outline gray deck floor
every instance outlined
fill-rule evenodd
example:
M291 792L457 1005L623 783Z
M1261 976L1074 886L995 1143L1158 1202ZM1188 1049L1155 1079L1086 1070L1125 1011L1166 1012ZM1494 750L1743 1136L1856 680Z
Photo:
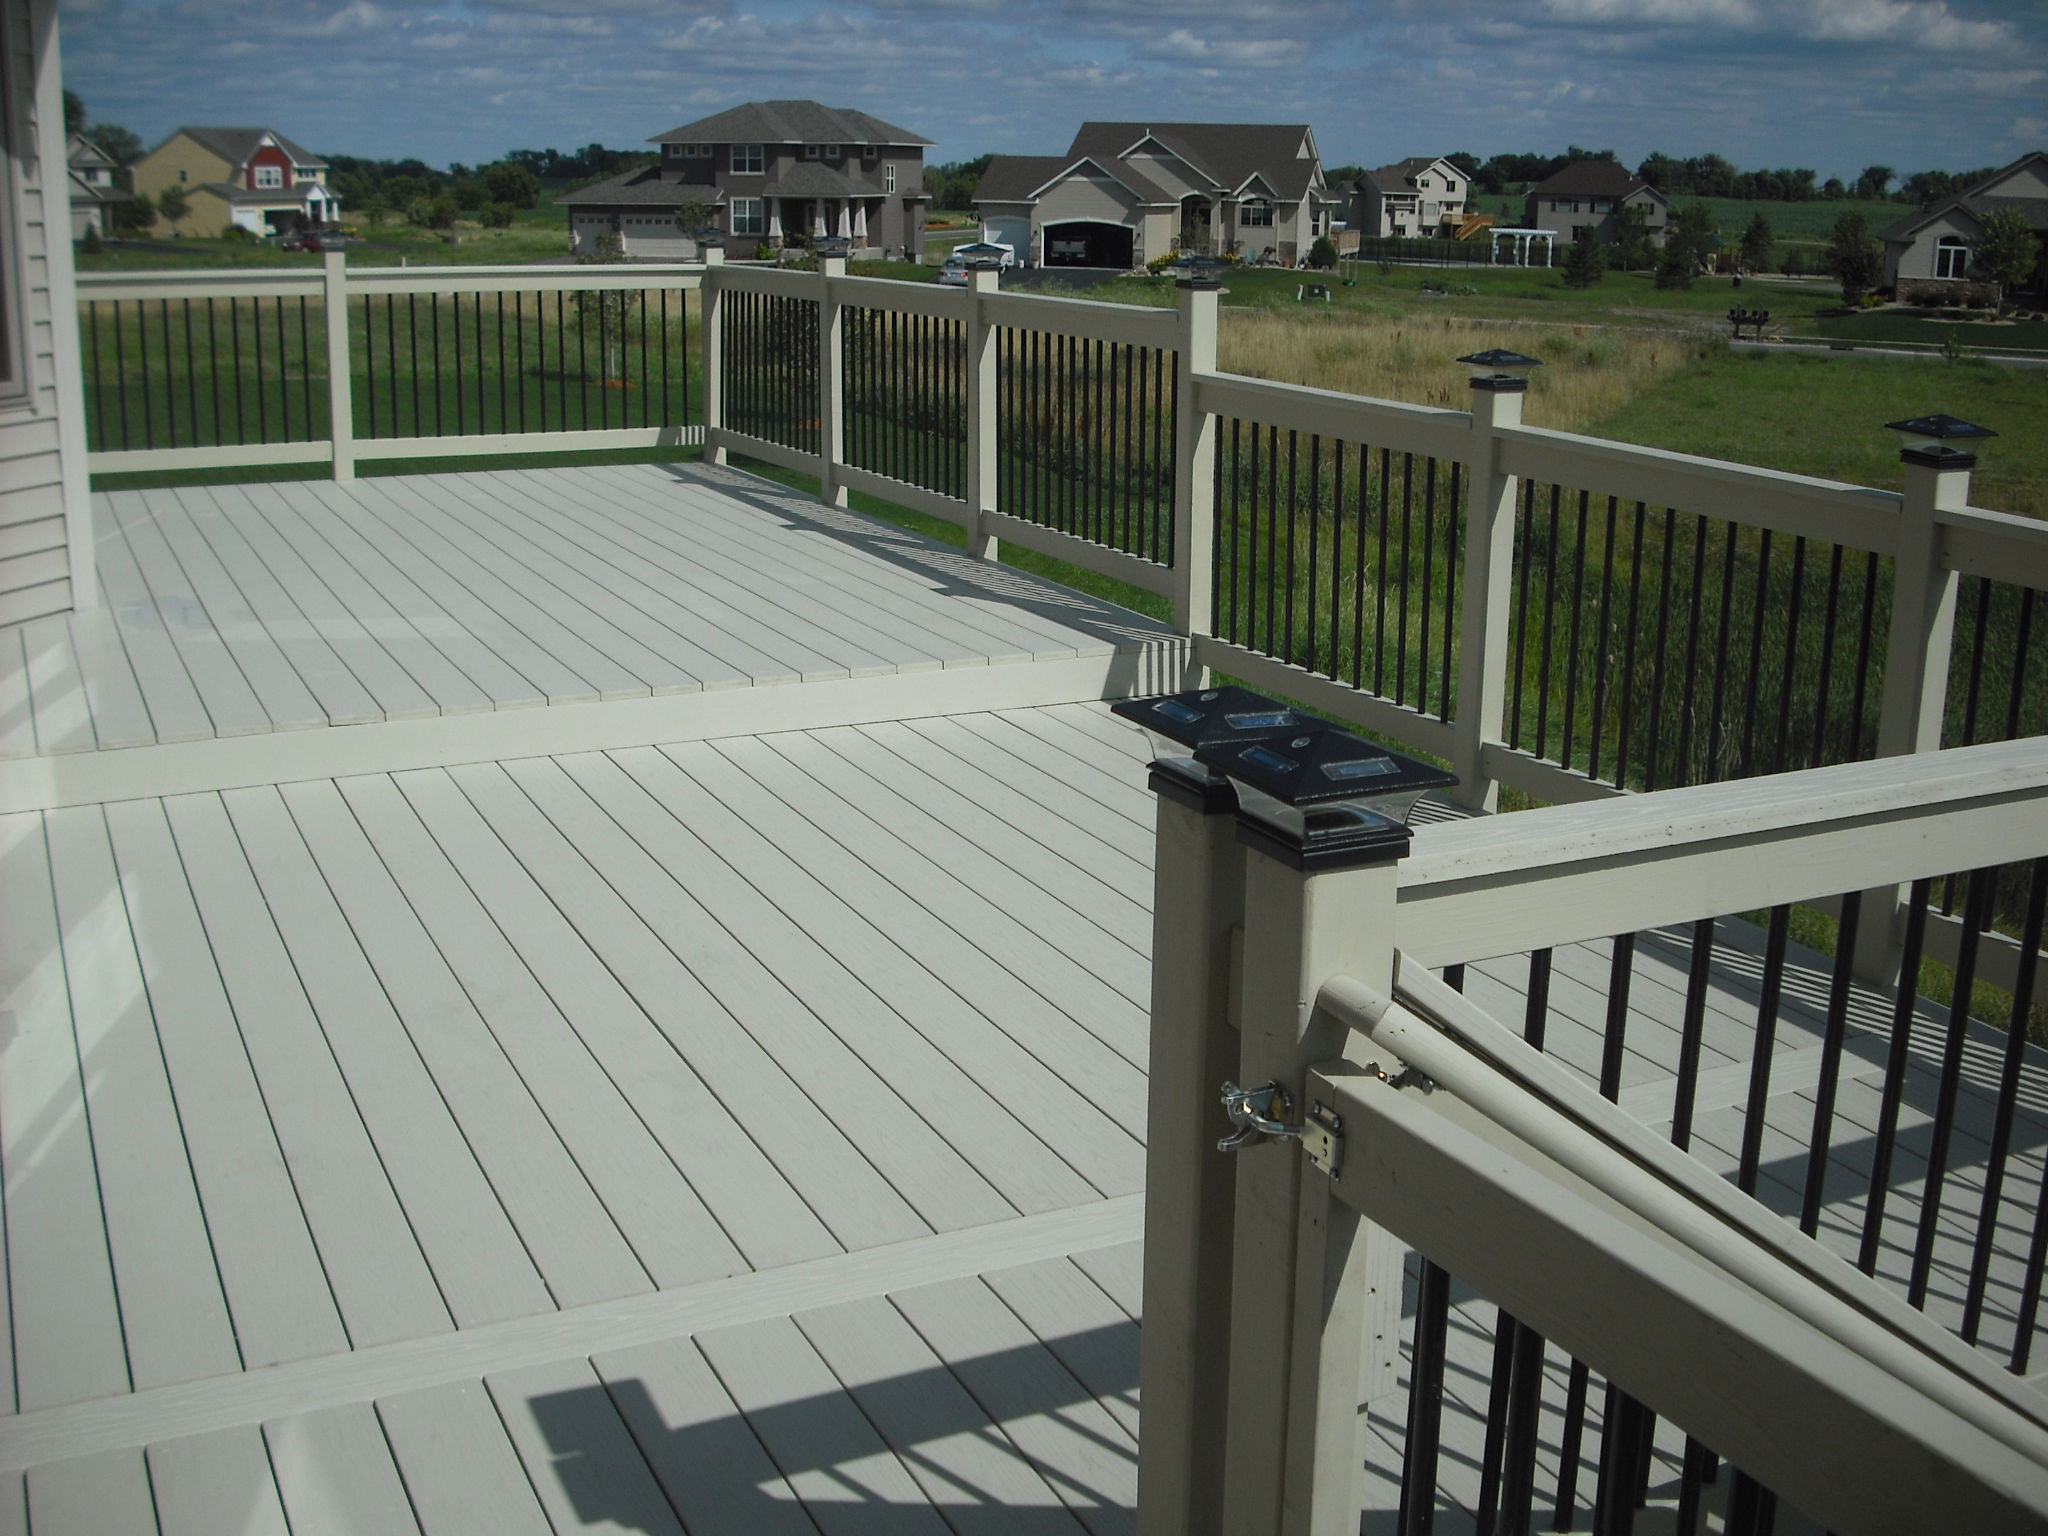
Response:
M1134 1490L1152 815L1142 740L1093 703L1067 703L345 775L0 815L0 1128L11 1416L0 1420L0 1531L66 1532L1129 1531ZM1755 1016L1754 930L1729 923L1710 1016L1700 1152L1730 1166ZM1668 1113L1685 956L1651 937L1636 956L1624 1105L1651 1122ZM1777 1042L1767 1198L1796 1201L1788 1138L1805 1139L1821 980L1797 968ZM1455 1529L1473 1494L1492 1311L1471 1301L1454 1324L1441 1529ZM1593 944L1558 952L1550 1049L1592 1074L1609 958ZM1989 1036L1974 1041L1951 1202L1970 1212L1991 1071ZM2048 1122L2037 1103L2024 1115L2002 1251L2024 1249ZM1873 1049L1860 1039L1836 1137L1838 1159L1866 1158ZM1469 993L1515 1023L1526 964L1474 967ZM409 496L470 500L505 477L412 480ZM1937 1310L1958 1305L1961 1226L1938 1255ZM2010 1337L2015 1256L1994 1285L1987 1339ZM1922 1060L1902 1142L1908 1161L1933 1096ZM1831 1206L1825 1236L1849 1242L1857 1208ZM1904 1241L1916 1212L1898 1199L1885 1231ZM1393 1506L1376 1470L1368 1528ZM1002 606L968 582L945 602ZM1373 1415L1390 1456L1401 1425ZM630 488L641 471L587 472Z

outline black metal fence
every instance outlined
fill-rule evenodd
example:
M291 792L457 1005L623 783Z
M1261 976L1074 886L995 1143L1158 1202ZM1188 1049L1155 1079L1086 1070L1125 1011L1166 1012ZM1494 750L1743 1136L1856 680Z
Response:
M720 361L725 427L808 454L819 452L819 304L812 300L738 290L721 297L723 334Z
M1218 637L1446 720L1454 710L1459 574L1465 517L1463 471L1460 464L1233 418L1219 421L1216 478L1214 625Z
M82 306L88 448L95 451L283 443L326 439L329 419L324 305L303 295L190 299L89 300Z
M1519 981L1525 1039L1539 1051L1551 1048L1550 1025L1559 1008L1604 1014L1597 1061L1579 1050L1565 1059L1611 1101L1621 1100L1632 1056L1675 1064L1668 1132L1674 1145L1721 1169L1737 1186L2022 1376L2032 1369L2048 1249L2048 1069L2028 1038L2048 1031L2037 967L2048 903L2048 859L1914 882L1907 897L1901 971L1910 984L1874 993L1854 983L1850 967L1867 914L1859 893L1841 895L1831 916L1792 905L1614 938L1604 960L1585 946L1528 954ZM1484 1418L1475 1525L1480 1532L1527 1532L1539 1517L1561 1532L1583 1520L1588 1436L1598 1434L1590 1498L1593 1531L1625 1531L1650 1491L1654 1459L1664 1458L1663 1492L1676 1494L1679 1533L1699 1531L1702 1498L1724 1470L1712 1450L1667 1428L1659 1452L1657 1415L1502 1311L1458 1294L1453 1277L1425 1257L1418 1263L1408 1336L1409 1390L1404 1420L1380 1427L1401 1448L1401 1533L1429 1531L1438 1497L1448 1361L1463 1346L1462 1410ZM1958 893L1966 911L1946 1001L1928 1005L1916 986L1936 886ZM2001 892L2020 914L2012 988L1987 988L1980 965ZM1768 1533L1775 1516L1775 1495L1729 1468L1724 1530ZM1538 1476L1538 1422L1557 1427L1555 1477ZM1797 1071L1802 1092L1773 1094L1774 1072ZM1450 967L1445 981L1463 991L1465 967ZM2003 1031L1972 1022L1977 1017L2003 1015Z
M1178 394L1176 353L1166 349L1004 327L997 334L998 511L1163 564L1172 564Z
M851 305L842 311L844 330L843 420L846 462L953 498L967 495L968 378L967 327L963 321Z

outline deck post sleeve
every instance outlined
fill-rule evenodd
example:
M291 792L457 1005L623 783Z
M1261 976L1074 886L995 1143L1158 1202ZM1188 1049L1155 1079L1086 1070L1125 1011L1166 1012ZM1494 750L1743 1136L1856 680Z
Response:
M1523 392L1503 385L1514 381L1477 379L1473 382L1466 537L1463 560L1456 702L1452 767L1460 782L1451 795L1465 809L1490 812L1497 807L1499 783L1483 771L1485 746L1502 741L1505 714L1510 595L1513 589L1514 521L1517 478L1501 470L1499 430L1521 425Z
M1214 1144L1230 1130L1219 1104L1218 1085L1238 1071L1238 1038L1232 1022L1233 948L1244 914L1244 850L1235 837L1232 794L1195 795L1156 769L1157 814L1143 1294L1140 1391L1147 1413L1139 1448L1137 1526L1140 1536L1219 1536L1229 1344L1235 1166Z
M964 488L971 516L967 532L967 553L986 560L998 559L998 539L985 531L985 514L997 512L999 433L998 403L997 328L989 323L983 296L997 291L1000 273L994 270L971 270L966 325L967 484Z
M722 285L720 281L725 252L717 246L708 246L703 250L704 272L700 288L700 327L702 403L706 436L703 458L707 464L724 465L727 461L727 450L715 441L714 433L723 426L722 333Z
M353 444L353 404L346 251L323 251L323 291L326 340L329 419L333 479L341 483L355 479L355 456Z
M845 462L843 409L844 322L840 291L847 272L843 257L822 257L819 262L818 303L818 335L819 357L817 450L820 458L819 499L828 505L846 507L848 493L838 474Z
M1355 1531L1362 1495L1366 1348L1373 1339L1398 1337L1400 1285L1375 1284L1374 1253L1393 1241L1331 1196L1331 1179L1311 1166L1293 1140L1254 1142L1235 1153L1236 1194L1223 1528L1234 1536ZM1246 855L1239 1084L1276 1082L1288 1093L1296 1119L1310 1109L1304 1097L1308 1068L1342 1055L1346 1032L1316 1011L1316 996L1331 977L1349 976L1390 995L1394 971L1397 856L1381 850L1370 863L1299 870L1240 814L1240 836L1253 836Z
M1196 380L1216 373L1218 285L1213 279L1181 279L1177 287L1178 319L1176 458L1173 555L1174 575L1173 615L1176 632L1184 635L1212 633L1214 489L1216 430L1214 418L1196 407Z
M1940 454L1909 449L1901 454L1904 476L1885 663L1883 703L1877 734L1877 757L1938 751L1941 743L1960 577L1943 561L1940 513L1967 508L1974 455L1951 450ZM1896 980L1900 961L1903 887L1884 887L1866 894L1854 968L1860 980L1886 986Z

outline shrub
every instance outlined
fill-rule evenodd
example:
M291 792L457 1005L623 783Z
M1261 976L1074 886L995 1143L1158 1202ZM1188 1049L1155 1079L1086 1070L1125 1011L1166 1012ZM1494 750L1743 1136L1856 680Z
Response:
M514 222L515 208L510 202L492 202L484 205L480 211L480 221L487 228L502 229L509 228Z
M259 244L259 238L255 232L244 225L232 224L222 231L221 238L225 241L244 244Z
M84 234L79 243L80 251L87 254L98 254L102 247L102 242L96 225L88 225Z
M1689 245L1673 240L1665 246L1658 258L1655 269L1654 284L1657 289L1690 289L1694 278L1694 262Z
M1565 287L1584 290L1599 282L1605 274L1607 258L1590 227L1582 227L1568 248L1563 267Z
M1307 264L1311 269L1328 270L1334 269L1337 261L1337 252L1334 242L1325 234L1317 238L1312 245L1309 254Z

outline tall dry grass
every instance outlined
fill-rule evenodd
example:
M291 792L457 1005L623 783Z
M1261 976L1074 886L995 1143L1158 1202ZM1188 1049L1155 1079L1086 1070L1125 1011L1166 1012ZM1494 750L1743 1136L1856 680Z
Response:
M1579 430L1611 413L1634 394L1685 368L1715 342L1667 332L1633 332L1610 327L1558 325L1537 328L1455 318L1393 317L1342 311L1298 315L1266 311L1225 309L1219 326L1219 362L1224 371L1424 405L1465 409L1469 396L1466 368L1457 357L1498 346L1541 356L1544 365L1535 371L1524 407L1525 422L1559 430Z

